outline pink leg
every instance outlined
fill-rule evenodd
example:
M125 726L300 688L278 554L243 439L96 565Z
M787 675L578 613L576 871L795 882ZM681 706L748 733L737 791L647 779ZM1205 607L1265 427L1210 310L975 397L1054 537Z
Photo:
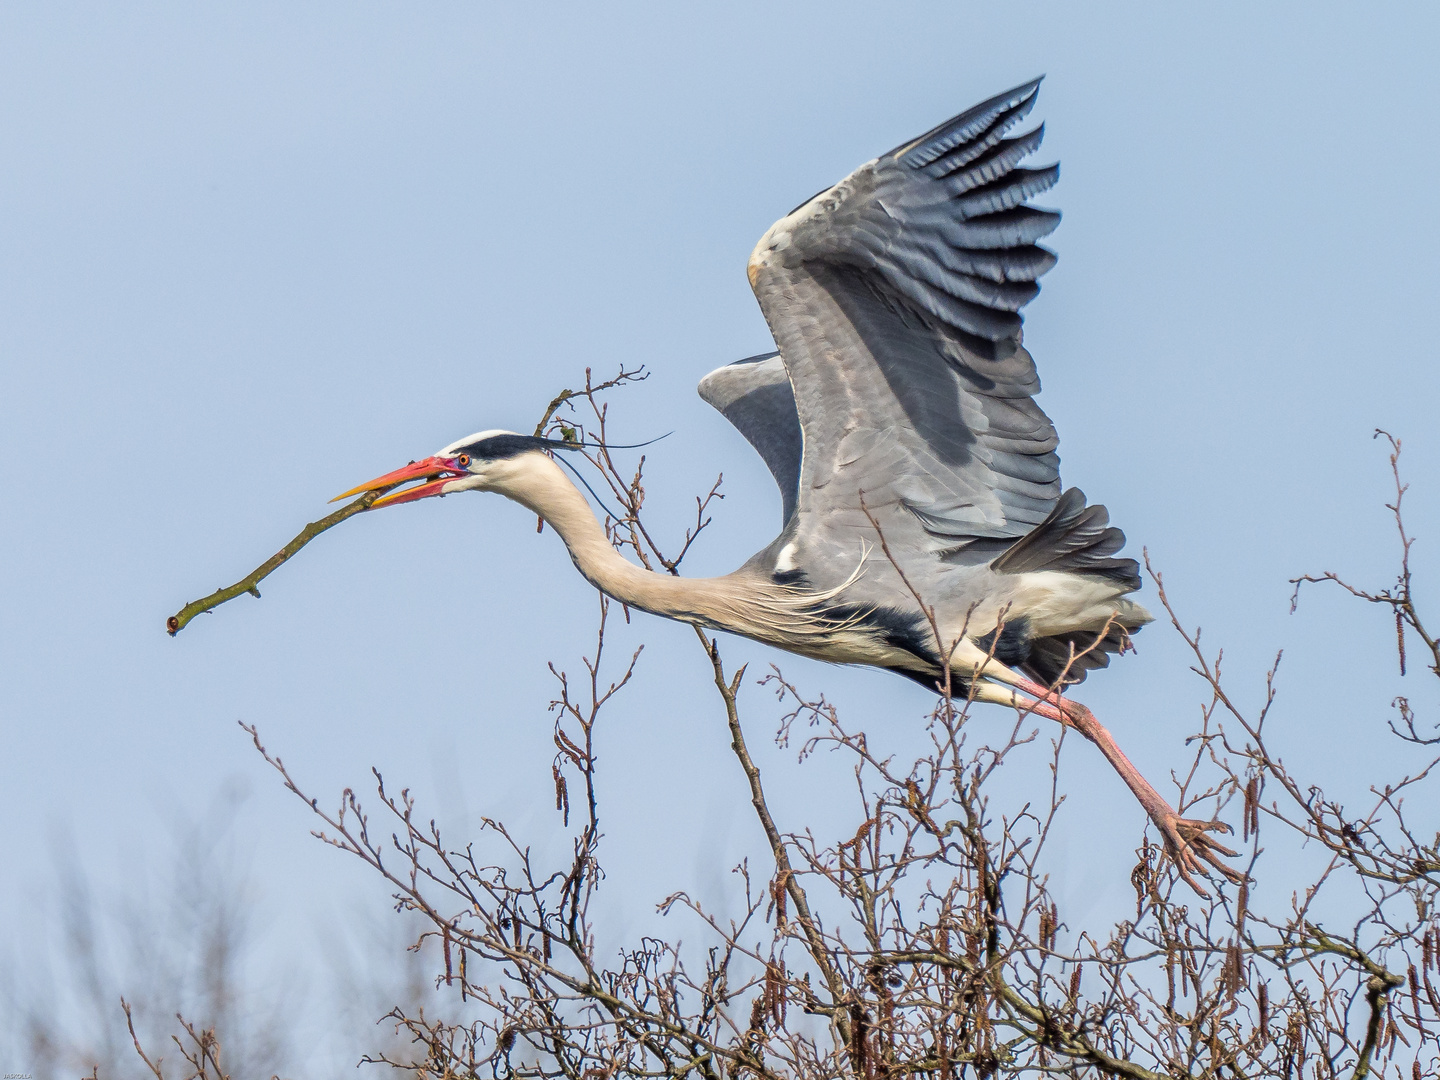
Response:
M1182 818L1148 782L1123 752L1111 735L1085 706L1063 698L1048 688L1021 677L1014 685L1037 699L1033 710L1038 714L1075 728L1098 748L1135 795L1160 832L1167 851L1174 860L1183 880L1203 897L1209 895L1195 882L1192 873L1207 873L1206 862L1235 884L1245 881L1244 875L1221 862L1219 855L1234 857L1236 853L1214 840L1208 833L1232 830L1219 821L1206 822Z

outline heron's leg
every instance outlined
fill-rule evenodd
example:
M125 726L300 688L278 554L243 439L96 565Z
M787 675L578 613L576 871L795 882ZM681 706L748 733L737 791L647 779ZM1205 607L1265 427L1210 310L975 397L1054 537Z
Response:
M1202 896L1208 895L1193 879L1192 872L1206 873L1205 862L1237 885L1245 876L1219 860L1221 855L1233 857L1236 853L1207 834L1219 831L1230 832L1230 827L1219 821L1204 821L1182 818L1143 776L1121 749L1113 737L1087 707L1062 697L1054 690L1034 682L1012 670L992 664L985 667L985 675L998 681L975 683L975 698L1030 709L1035 713L1074 728L1097 747L1131 790L1156 826L1183 879ZM1017 690L1035 699L1027 702Z

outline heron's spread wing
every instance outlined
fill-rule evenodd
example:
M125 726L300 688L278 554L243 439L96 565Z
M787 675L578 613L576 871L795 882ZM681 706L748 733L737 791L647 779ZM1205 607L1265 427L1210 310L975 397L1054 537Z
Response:
M1021 345L1020 308L1038 293L1036 279L1053 265L1055 256L1035 242L1057 227L1059 213L1027 206L1027 200L1056 182L1058 166L1029 171L1019 164L1039 147L1044 127L1008 139L1003 136L1032 109L1039 80L982 103L858 170L775 224L758 243L749 263L750 279L784 359L804 437L797 499L800 533L832 541L876 517L888 539L957 557L968 544L995 553L997 541L1020 537L1046 518L1060 493L1055 430L1031 396L1040 389L1034 363Z
M777 351L744 359L713 371L702 379L698 388L700 396L724 415L759 453L774 477L782 495L782 522L788 522L794 510L801 468L802 438L790 381Z

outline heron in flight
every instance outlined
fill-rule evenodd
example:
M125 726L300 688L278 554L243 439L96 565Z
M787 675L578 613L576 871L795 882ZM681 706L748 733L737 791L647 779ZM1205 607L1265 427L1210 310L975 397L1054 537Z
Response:
M1234 882L1242 877L1218 857L1235 855L1209 835L1225 825L1182 818L1142 776L1090 711L1061 693L1121 650L1151 614L1127 596L1142 585L1135 560L1115 557L1125 537L1079 489L1060 487L1056 429L1032 397L1041 389L1033 360L1021 343L1021 308L1038 293L1037 280L1057 259L1037 242L1056 228L1060 214L1029 203L1058 179L1058 166L1021 167L1042 142L1044 126L1006 137L1033 109L1039 79L989 99L854 171L771 225L749 256L748 276L779 350L717 369L698 388L760 453L781 490L784 526L776 539L730 575L692 580L643 570L615 551L589 504L552 458L575 444L495 430L470 435L425 458L354 489L345 495L418 480L377 500L376 507L469 490L498 492L541 516L560 535L579 571L599 590L635 609L752 638L818 660L886 668L959 697L1028 709L1076 729L1097 746L1141 802L1185 880L1212 867Z

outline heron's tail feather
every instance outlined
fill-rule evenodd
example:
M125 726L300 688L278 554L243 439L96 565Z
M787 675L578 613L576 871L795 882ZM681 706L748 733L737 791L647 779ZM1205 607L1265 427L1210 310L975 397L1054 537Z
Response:
M1127 591L1140 589L1141 581L1136 560L1112 558L1126 542L1123 531L1109 525L1108 513L1103 505L1086 506L1084 493L1079 488L1070 488L1063 493L1046 519L991 562L991 568L999 573L1016 574L1046 570L1105 577L1124 586Z
M1138 627L1127 627L1116 623L1100 631L1082 631L1031 640L1029 654L1021 667L1042 685L1051 686L1062 680L1067 686L1082 682L1090 670L1108 667L1111 655L1130 650L1130 636Z

